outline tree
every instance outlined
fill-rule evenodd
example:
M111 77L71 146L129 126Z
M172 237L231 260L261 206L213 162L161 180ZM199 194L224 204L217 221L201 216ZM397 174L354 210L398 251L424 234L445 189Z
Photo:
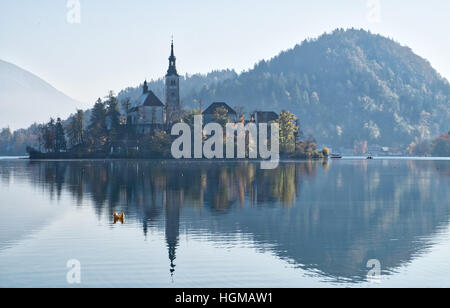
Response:
M122 110L125 112L125 124L129 125L132 123L128 123L132 120L128 117L130 117L131 105L131 99L128 97L127 97L121 101Z
M192 128L194 127L194 116L199 115L201 115L201 110L197 109L192 109L194 110L191 110L183 116L183 122L187 124Z
M17 130L19 131L15 131L13 135L13 139L12 144L13 142L13 148L12 148L14 153L22 153L25 151L24 146L24 145L26 141L25 130Z
M103 150L108 137L106 123L106 110L105 105L99 97L92 111L90 122L88 129L90 142L91 150L95 151L99 151Z
M436 157L450 157L450 136L447 132L433 141L431 147L431 154Z
M39 124L38 127L38 146L40 153L43 148L45 149L45 138L44 138L46 131L46 125L44 124Z
M295 144L298 144L304 138L304 134L302 130L301 131L300 122L298 118L295 120L295 124L297 128L297 130L294 134L295 138Z
M429 140L421 140L423 141L415 142L411 143L408 149L410 155L415 156L429 156L430 154L431 145Z
M1 132L0 133L0 153L2 153L6 154L9 152L10 152L11 145L10 144L13 137L13 136L9 127L7 128L3 128Z
M0 133L0 141L10 141L12 137L12 135L11 131L9 127L5 128L4 127Z
M325 152L330 151L327 149L320 152L317 149L317 142L313 136L312 135L308 135L306 139L300 142L296 145L295 153L294 157L302 159L321 158L325 156Z
M292 113L288 111L282 111L277 121L279 125L280 131L280 136L279 140L280 144L280 151L283 153L292 153L295 149L295 139L296 133L300 130L296 123L296 116Z
M62 122L60 118L57 118L57 120L54 130L55 128L55 152L67 151L67 146L64 128L63 127Z
M67 126L67 133L69 141L70 146L73 147L84 144L84 137L85 133L84 126L85 125L84 120L84 112L81 110L77 110L77 113L73 116L71 121Z
M49 122L44 126L44 132L43 136L44 144L44 149L47 151L54 151L55 149L55 122L53 118L51 118Z
M110 91L107 97L106 105L107 107L106 111L106 115L108 119L109 124L108 131L108 139L109 143L113 143L117 141L119 137L120 131L120 115L117 97L115 97L114 92Z
M9 127L5 128L4 127L0 133L0 142L10 142L13 136Z
M25 129L19 129L13 132L8 128L0 130L0 154L5 155L23 155L26 151L27 147L32 148L32 147L39 148L39 152L44 144L43 135L44 137L44 130L39 127L47 127L47 124L37 125L39 124L32 124L29 128ZM48 150L53 151L53 149L51 148Z
M213 117L214 117L215 122L219 124L223 127L225 127L228 122L229 124L228 110L224 107L219 107L215 109Z
M107 97L106 105L107 107L107 116L109 119L110 129L118 129L120 126L120 116L118 100L113 91L110 91Z
M245 118L245 108L242 106L235 106L234 109L235 110L237 114L237 118L239 122L243 122Z
M143 135L140 141L142 153L147 156L151 156L153 158L168 158L170 155L171 141L171 137L164 131L159 132L155 132L154 135Z

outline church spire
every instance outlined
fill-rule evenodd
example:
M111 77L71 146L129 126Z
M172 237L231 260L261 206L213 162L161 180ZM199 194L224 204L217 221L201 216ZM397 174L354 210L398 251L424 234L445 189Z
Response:
M144 81L143 90L143 94L147 94L148 92L148 87L147 80Z
M171 46L171 54L170 59L176 60L176 59L174 55L174 46L173 39L172 37Z
M176 58L174 52L174 44L172 38L171 47L171 53L169 59L169 67L165 79L165 88L166 110L166 122L170 125L179 122L181 118L180 93L180 77L177 72L176 65Z
M171 54L169 58L169 68L167 72L167 76L169 76L173 75L178 76L178 74L176 68L176 58L174 54L174 45L173 40L172 38L171 47Z

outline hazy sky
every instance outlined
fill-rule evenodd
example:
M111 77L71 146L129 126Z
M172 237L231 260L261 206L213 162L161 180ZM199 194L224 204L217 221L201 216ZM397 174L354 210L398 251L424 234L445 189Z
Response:
M216 69L233 68L239 71L251 68L256 61L273 57L282 50L290 48L304 39L314 37L337 28L362 28L391 37L402 44L410 46L414 52L427 59L445 78L450 79L450 0L308 0L230 0L226 1L212 0L80 0L80 23L77 23L76 0L0 0L0 59L13 63L36 74L70 96L84 103L84 107L90 106L97 97L105 95L110 88L117 91L128 86L135 86L144 80L163 76L168 67L170 36L174 34L179 73L203 73Z

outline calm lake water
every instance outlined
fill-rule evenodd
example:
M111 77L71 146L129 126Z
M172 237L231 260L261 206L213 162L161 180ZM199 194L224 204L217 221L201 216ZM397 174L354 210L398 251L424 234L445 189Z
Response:
M176 161L36 161L0 159L0 287L71 287L66 280L68 260L75 259L81 262L81 287L376 287L427 286L450 287L450 160L383 159L370 161L354 159L320 162L284 162L276 170L264 171L255 163L184 162ZM377 283L367 281L368 261L374 259L381 263L381 280ZM114 224L112 212L126 213L126 224Z

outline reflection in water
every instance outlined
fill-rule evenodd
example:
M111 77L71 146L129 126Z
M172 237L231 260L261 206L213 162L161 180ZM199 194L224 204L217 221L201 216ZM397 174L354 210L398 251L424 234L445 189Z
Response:
M183 200L182 192L172 191L167 192L165 197L166 203L166 212L165 227L166 241L168 246L170 263L170 271L172 275L175 271L175 266L174 262L176 258L176 249L178 245L179 236L180 220L180 207Z
M47 192L52 199L60 199L62 192L68 192L79 206L85 198L92 200L98 217L110 216L113 212L124 212L131 223L140 224L146 237L150 228L160 229L157 219L164 215L164 227L171 275L175 275L177 252L181 229L190 234L202 234L205 239L218 243L231 240L229 235L244 234L251 238L256 248L262 251L268 250L297 267L319 273L335 281L358 282L366 279L366 263L370 258L382 261L384 275L391 273L397 268L409 262L430 245L428 240L440 228L447 226L450 212L448 183L450 172L450 161L399 161L354 161L282 163L277 170L262 170L255 163L220 163L206 162L190 163L167 161L88 161L28 162L20 164L3 162L0 174L2 185L10 185L11 173L23 174L28 181Z

